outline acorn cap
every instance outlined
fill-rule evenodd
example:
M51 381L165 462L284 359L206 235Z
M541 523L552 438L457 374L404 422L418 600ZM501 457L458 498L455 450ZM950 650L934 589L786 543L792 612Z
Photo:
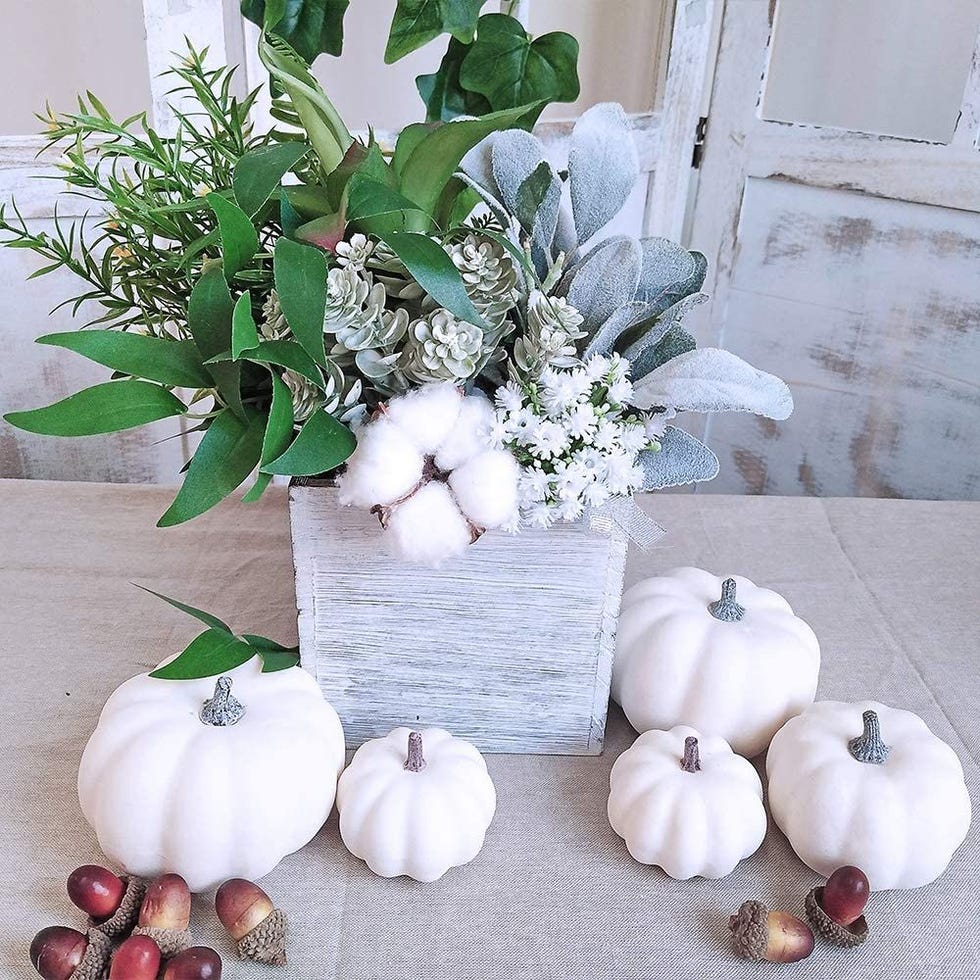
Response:
M287 935L287 926L285 914L280 909L275 909L262 922L238 941L237 948L240 958L278 966L285 965L287 961L285 951Z
M83 958L71 975L71 980L101 980L110 961L112 950L111 940L103 933L94 929L89 929L86 933L87 944Z
M831 918L822 907L823 886L812 888L805 898L805 908L808 919L815 929L823 938L837 946L848 948L856 947L864 943L869 934L869 926L863 914L848 926L842 925Z
M137 926L133 929L132 936L140 935L149 937L155 941L159 947L164 958L168 959L192 945L192 937L189 929L172 929L148 926Z
M741 905L737 914L729 917L729 927L733 935L733 944L737 953L746 959L757 962L764 960L768 942L768 922L769 910L765 904L756 900L748 900Z
M122 876L127 885L119 906L112 916L107 919L99 921L89 918L89 927L103 933L111 939L115 940L128 936L138 920L140 907L146 890L147 883L145 879L134 876L130 877Z

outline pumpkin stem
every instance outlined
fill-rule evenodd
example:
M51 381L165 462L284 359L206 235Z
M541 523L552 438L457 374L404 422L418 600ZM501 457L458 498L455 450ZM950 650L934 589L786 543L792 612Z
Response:
M682 769L687 772L696 772L701 770L700 761L698 739L692 735L685 738L684 754L680 764Z
M849 753L859 762L879 765L885 762L891 749L883 740L881 736L878 716L874 710L866 710L863 714L863 734L848 741Z
M232 679L227 676L222 676L217 679L213 697L205 701L199 716L203 723L214 726L228 726L236 724L244 715L247 707L231 695Z
M738 603L736 599L736 581L732 578L728 578L723 581L721 596L719 600L714 601L708 605L708 609L712 616L721 621L730 622L736 622L741 620L746 612L745 607Z
M422 738L421 733L414 731L409 734L407 758L404 767L407 771L414 772L420 772L426 767L427 763L423 756L422 747Z

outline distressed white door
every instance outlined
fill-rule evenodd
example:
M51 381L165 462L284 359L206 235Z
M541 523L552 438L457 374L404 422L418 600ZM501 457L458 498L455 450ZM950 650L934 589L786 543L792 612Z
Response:
M857 4L850 0L679 0L667 87L664 155L675 162L674 187L690 186L690 207L661 208L653 217L655 230L679 233L708 256L710 303L697 312L698 341L723 346L786 378L796 397L796 414L785 424L737 416L709 417L704 436L722 460L722 474L704 491L958 499L980 497L980 58L977 51L979 0L948 0L941 6L910 0ZM704 143L690 156L699 115Z

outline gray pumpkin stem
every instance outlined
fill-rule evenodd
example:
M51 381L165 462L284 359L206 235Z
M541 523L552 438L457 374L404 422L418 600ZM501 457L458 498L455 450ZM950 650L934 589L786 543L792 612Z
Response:
M231 694L232 680L229 676L222 676L217 679L213 697L205 701L199 716L201 721L206 724L218 727L223 727L236 724L245 715L246 707Z
M407 758L404 767L407 771L414 772L419 772L423 770L427 764L424 758L422 748L422 738L421 733L414 731L409 734Z
M698 738L689 735L685 740L683 759L681 761L681 769L687 772L696 772L701 770L700 764Z
M741 620L746 612L745 607L738 603L736 599L736 581L732 578L726 578L722 585L722 591L720 599L709 604L708 609L712 616L721 621L730 622L736 622Z
M883 740L881 736L878 716L874 710L866 710L863 714L863 734L848 741L848 748L853 758L860 762L879 765L885 762L891 749Z

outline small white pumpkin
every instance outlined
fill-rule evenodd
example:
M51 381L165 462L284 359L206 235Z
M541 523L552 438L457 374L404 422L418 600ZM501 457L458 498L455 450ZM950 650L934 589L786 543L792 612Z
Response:
M764 750L778 727L814 700L820 664L819 644L809 625L795 616L785 598L738 575L722 579L698 568L685 567L636 583L623 597L612 680L612 694L637 732L686 724L727 740L736 753L751 758Z
M313 676L298 667L262 674L262 658L256 657L218 679L166 680L141 674L123 683L109 698L83 754L78 777L78 791L82 812L95 831L104 854L129 873L149 878L171 871L183 876L193 892L209 890L232 876L255 880L269 873L282 858L306 845L329 817L345 755L344 733L337 714L325 700Z
M672 878L684 880L694 877L719 878L729 874L740 861L754 853L763 842L767 826L761 781L750 762L734 754L726 741L717 736L706 736L689 726L677 726L668 731L649 730L616 760L611 772L607 814L613 830L625 839L630 855L640 863L659 866Z
M940 877L966 834L971 821L971 804L959 760L952 748L933 734L918 715L871 701L852 703L821 701L788 722L773 738L767 758L770 810L801 860L826 877L839 866L854 865L865 871L873 890L920 887Z
M420 882L431 882L443 876L451 868L471 862L480 851L496 805L496 793L482 756L472 744L435 727L414 731L400 726L384 737L366 742L359 748L339 781L337 798L342 839L352 854L365 861L374 874L387 878L406 875Z

